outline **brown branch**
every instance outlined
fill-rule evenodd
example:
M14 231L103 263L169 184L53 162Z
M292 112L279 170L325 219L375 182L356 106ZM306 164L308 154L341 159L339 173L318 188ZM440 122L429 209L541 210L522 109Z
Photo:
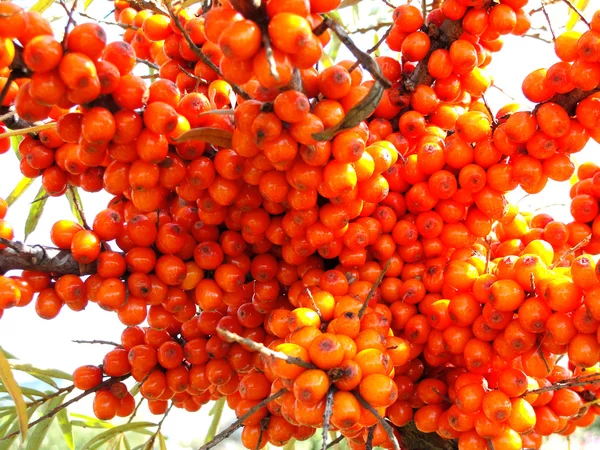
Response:
M404 445L403 448L425 450L458 450L458 445L457 440L447 440L442 438L435 433L424 433L417 429L413 421L402 427L397 427Z
M7 246L0 251L0 274L4 274L11 270L29 270L41 272L48 272L58 274L72 274L81 275L92 274L96 272L96 263L86 264L79 264L73 257L70 251L46 246L31 246L15 241L0 238L0 244Z
M155 13L164 15L168 15L166 12L161 9L154 3L150 1L144 0L130 0L129 3L134 7L136 7L140 9L147 9L152 11Z
M541 9L544 16L548 24L549 30L552 36L554 42L556 39L556 35L553 28L550 18L545 6L544 0L541 0Z
M588 91L584 91L580 89L574 89L571 91L564 94L556 94L548 101L551 102L556 103L562 107L570 116L574 116L577 105L580 101L597 92L600 92L600 88L598 88Z
M582 12L569 0L562 0L562 2L566 3L572 11L574 11L587 26L589 29L590 27L590 23L585 17Z
M445 20L443 24L439 28L433 24L428 26L428 34L431 39L431 46L429 51L425 58L419 62L410 76L404 80L403 85L406 91L411 92L420 84L431 86L435 79L428 73L428 63L431 55L435 50L442 49L446 49L463 34L462 26L460 21Z
M556 261L549 266L549 269L552 270L556 267L560 265L568 256L574 253L581 248L585 246L590 242L592 238L592 234L589 234L588 236L562 254Z
M314 365L296 357L289 356L282 352L272 350L264 345L238 335L238 334L231 332L222 328L217 328L217 331L220 337L229 342L235 342L245 346L252 350L268 356L286 361L289 364L297 365L306 369L315 369Z
M332 30L358 61L372 76L374 80L378 81L385 89L389 89L391 86L391 82L383 75L379 66L373 57L359 49L354 43L342 25L341 25L334 20L326 16L323 20L324 25Z
M179 17L174 12L172 8L169 8L169 15L181 33L192 51L199 59L211 69L218 74L221 78L229 83L235 93L246 99L251 99L250 95L240 87L224 78L220 70L204 53L192 40L191 38L184 28Z
M333 411L332 412L333 404L333 396L336 389L332 384L329 389L327 393L326 400L325 412L323 420L322 431L323 440L322 441L322 450L327 450L327 442L330 423L331 418Z
M73 343L88 344L93 344L110 345L115 347L122 348L122 345L112 341L100 340L72 340Z
M547 392L559 390L572 387L584 386L590 384L595 384L600 383L600 374L596 373L585 376L580 376L568 379L564 379L550 385L540 388L526 391L523 396L530 394L539 394Z
M249 409L245 414L240 417L228 427L217 435L208 443L199 448L199 450L209 450L232 435L237 429L239 429L248 418L272 401L280 397L288 391L286 389L282 389L266 398Z
M373 284L361 308L358 313L359 319L363 319L362 318L370 301L383 280L384 277L391 264L391 260L389 260L384 267L376 280Z
M53 417L58 413L72 404L77 402L89 395L98 391L104 388L109 387L118 382L125 380L131 376L129 374L121 377L110 378L106 380L94 387L85 391L79 395L64 403L58 406L29 424L27 428L29 429L41 422L49 418ZM0 438L0 441L12 438L20 434L20 429L10 434L4 436Z
M384 419L372 405L365 400L359 392L355 388L352 392L363 408L367 409L378 421L382 426L387 435L391 442L394 450L400 450L400 447L396 439L392 428L388 422ZM420 448L418 447L410 447L413 448Z

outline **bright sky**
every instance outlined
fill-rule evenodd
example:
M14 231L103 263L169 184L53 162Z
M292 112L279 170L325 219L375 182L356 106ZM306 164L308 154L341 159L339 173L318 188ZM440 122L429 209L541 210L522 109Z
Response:
M39 319L32 304L25 308L14 308L6 311L0 322L0 345L24 361L40 367L54 367L70 372L80 365L101 363L103 356L111 347L96 345L72 344L71 339L89 340L98 339L117 341L123 328L114 314L106 312L92 304L83 312L74 313L65 306L58 317L50 321ZM503 51L493 56L493 61L487 70L494 76L496 85L527 107L531 107L522 96L520 87L523 79L530 71L542 67L547 67L557 61L552 45L535 39L508 36ZM187 448L192 442L196 447L201 443L198 437L204 434L200 431L211 421L204 415L211 407L206 407L200 413L192 414L176 410L172 411L173 418L166 421L164 431L173 438L169 443L169 449ZM559 184L551 182L542 194L525 198L519 204L522 210L542 209L554 215L556 219L569 220L568 203L568 183ZM50 244L49 231L54 221L65 218L73 218L66 198L50 198L36 231L32 233L27 242L33 244ZM15 239L22 239L24 226L29 206L40 186L38 179L28 191L9 211L7 218L15 228ZM21 178L16 157L10 152L0 158L0 196L5 198ZM105 207L109 197L100 193L91 195L82 192L85 213L90 223L97 212ZM491 87L486 97L494 113L503 104L514 102L499 90ZM574 158L579 163L590 160L600 162L597 143L591 144ZM100 18L107 14L109 2L98 0L92 4L87 14ZM555 28L565 20L568 12L564 4L551 7ZM381 2L368 0L361 2L361 17L365 17L372 8ZM85 414L91 414L90 404L86 402L72 409ZM372 46L374 36L366 34L361 48ZM524 193L513 193L511 198L515 202L523 197ZM344 59L350 56L341 49L338 59ZM232 419L230 415L223 418L222 424L227 424ZM19 4L27 7L34 3L30 0ZM534 26L545 25L539 17ZM57 15L65 14L58 6ZM534 0L532 8L538 6L538 2Z

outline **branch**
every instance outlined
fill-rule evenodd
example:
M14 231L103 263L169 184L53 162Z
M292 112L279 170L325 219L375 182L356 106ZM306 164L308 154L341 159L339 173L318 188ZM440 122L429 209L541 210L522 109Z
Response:
M562 107L570 116L574 116L577 105L580 101L597 92L600 92L600 87L589 91L585 91L576 88L569 92L564 94L556 94L548 101L551 102L556 103Z
M376 280L371 287L370 291L369 291L364 303L358 313L359 320L360 318L361 320L371 299L374 295L377 289L380 285L391 263L391 260L389 260L384 267Z
M252 350L271 357L284 360L289 364L297 365L306 369L315 369L314 365L296 357L289 356L282 352L272 350L264 345L238 335L222 328L217 328L218 335L228 342L235 342L245 346Z
M400 450L400 447L395 437L393 430L391 426L378 412L374 407L363 398L359 391L355 389L352 392L361 405L371 413L376 418L383 428L393 446L394 450ZM423 448L421 447L409 447L412 448Z
M96 272L96 263L86 264L79 264L73 257L70 251L46 246L29 246L20 242L0 238L0 243L7 248L0 250L0 275L12 270L29 270L41 272L49 272L59 274L70 274L81 275L92 274Z
M411 92L420 84L431 86L435 79L428 73L428 63L431 55L435 50L442 49L446 49L463 34L462 26L460 21L445 20L443 24L439 28L433 24L429 26L428 33L431 39L431 47L424 59L419 62L410 76L404 80L403 85L406 91Z
M413 422L401 427L396 428L401 435L404 446L402 448L425 450L458 450L458 444L456 440L447 440L440 437L435 433L424 433L418 430Z
M327 441L330 424L331 417L333 412L332 410L333 406L333 396L335 392L335 387L331 386L327 394L326 399L325 413L324 416L322 430L322 434L323 438L322 443L322 450L327 450Z
M112 341L100 340L72 340L71 342L75 343L84 344L91 344L110 345L118 348L122 348L122 345Z
M378 81L385 89L391 88L391 82L383 75L377 62L368 54L359 49L354 43L342 25L341 25L334 20L326 16L323 20L323 25L331 29L348 49L362 66L373 76L374 80Z
M272 401L282 396L288 391L286 389L282 389L258 403L248 410L245 414L240 417L227 428L215 436L213 440L199 448L199 450L209 450L232 435L237 429L241 427L246 420L255 413Z
M193 52L200 60L216 73L224 80L228 82L234 91L244 99L251 99L250 95L244 90L235 84L230 82L223 77L219 67L216 66L191 39L191 38L184 28L179 17L174 12L172 8L169 8L169 15Z

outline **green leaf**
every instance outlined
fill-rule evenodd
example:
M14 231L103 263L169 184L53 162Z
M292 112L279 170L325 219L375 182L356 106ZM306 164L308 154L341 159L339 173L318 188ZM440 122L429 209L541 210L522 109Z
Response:
M12 425L17 418L16 413L16 412L13 407L13 410L9 416L4 420L0 426L0 436L3 436L7 434L7 432L8 428Z
M35 367L30 364L11 364L12 370L18 370L27 373L31 375L39 375L59 379L70 381L74 381L72 375L63 371L56 369L43 369Z
M64 437L66 443L70 450L74 450L74 437L72 425L70 421L68 415L66 407L60 411L57 415L57 419Z
M51 378L43 375L35 374L31 374L29 375L47 384L53 388L54 388L58 389L58 386L56 382Z
M27 443L25 450L37 450L43 447L45 437L56 415L54 415L37 424L33 429ZM45 414L49 413L62 404L67 394L65 394L52 398L45 404L44 413Z
M123 445L124 445L126 450L131 450L131 446L126 436L124 434L123 436Z
M209 416L213 416L211 423L206 435L205 440L205 444L209 442L213 439L216 434L221 418L225 402L225 398L222 398L216 401L209 413Z
M327 53L333 64L337 58L339 50L341 47L342 42L341 41L337 36L338 35L333 35L330 43L329 48Z
M15 379L8 361L2 352L0 352L0 378L5 386L15 405L18 418L19 426L21 433L21 441L23 442L27 435L29 417L27 412L27 408L21 388Z
M343 130L356 126L371 115L379 103L384 93L384 87L378 82L376 80L367 94L358 104L349 110L343 120L338 124L319 133L315 133L311 136L318 141L327 141Z
M158 434L159 450L167 450L166 440L164 436L160 431Z
M232 133L222 129L211 127L202 127L200 128L196 128L184 133L175 140L175 143L180 143L192 140L199 140L215 146L227 148L231 148L232 142Z
M23 139L23 135L15 135L10 138L11 140L11 145L19 161L21 161L22 157L22 156L19 150L19 146Z
M41 13L47 10L54 2L54 0L38 0L30 9L30 11L35 11L39 13Z
M5 348L0 347L0 353L2 353L6 358L10 360L11 359L15 359L13 360L19 359L11 353L4 349Z
M36 197L32 203L28 216L26 220L24 234L24 241L26 241L28 237L36 228L38 224L44 209L47 200L45 188L41 187Z
M377 32L375 32L374 37L374 46L376 46L379 42L380 39ZM375 51L373 55L375 57L379 57L381 54L380 47L378 47Z
M137 431L143 429L147 429L150 427L156 427L157 424L150 422L135 422L133 423L128 423L118 426L116 426L99 434L95 436L83 446L80 450L89 450L96 447L97 445L105 442L119 434L128 431ZM152 435L151 431L149 435Z
M112 428L115 426L109 422L98 419L97 418L75 413L71 413L70 416L74 418L83 419L81 420L72 420L72 425L83 428L108 429Z
M10 206L15 203L34 181L34 179L23 177L8 196L6 199L8 206Z
M73 214L79 223L80 225L84 225L85 221L82 212L78 209L77 205L80 205L82 207L83 204L77 186L70 186L67 190L65 195L68 200L71 210Z
M0 450L8 450L18 435L13 436L15 437L3 440L0 440ZM4 436L9 435L18 431L19 429L18 420L16 424L15 422L6 433L0 433L0 435ZM39 403L34 405L30 406L27 410L28 417L32 417L41 405Z

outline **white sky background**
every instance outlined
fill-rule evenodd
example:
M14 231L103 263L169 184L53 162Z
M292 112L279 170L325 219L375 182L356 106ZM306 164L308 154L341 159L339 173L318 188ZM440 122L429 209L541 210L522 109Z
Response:
M0 345L24 361L40 367L54 367L70 372L80 365L101 363L103 356L110 348L106 346L71 343L72 339L90 340L97 339L118 341L123 328L115 314L106 312L91 303L85 311L76 313L65 307L55 320L47 321L36 316L33 303L26 307L7 310L0 322ZM520 102L527 108L531 107L521 94L521 82L528 73L540 67L548 67L559 60L554 54L552 45L535 39L507 36L503 50L493 56L493 61L487 69L493 76L497 86ZM169 449L186 448L194 438L196 448L200 443L201 429L211 421L205 415L210 408L205 406L199 413L191 414L184 411L172 410L170 420L166 421L164 431L170 438ZM569 182L561 184L550 182L542 194L527 197L519 203L521 209L530 211L540 208L561 220L570 220L568 205ZM36 231L27 239L30 244L51 244L49 237L50 228L55 221L65 218L74 220L65 197L49 199ZM41 184L38 179L9 211L7 218L15 229L15 238L21 240L29 206ZM0 196L5 198L21 178L16 157L11 151L0 157ZM109 198L105 193L87 194L81 191L86 216L90 225L96 213L105 208ZM513 101L496 88L490 88L486 97L494 113L503 105ZM555 30L560 31L559 25L565 22L569 10L563 3L549 7ZM94 17L103 18L112 7L112 2L105 0L95 0L87 13ZM597 144L591 142L585 150L575 156L577 163L593 160L600 163ZM376 0L363 0L360 4L360 17L366 17L373 7L381 4ZM363 39L354 38L361 48L366 49L374 43L374 35L366 34ZM69 410L91 415L91 406L89 402L83 402ZM545 25L542 14L538 14L533 25L537 27ZM57 5L48 12L64 17L64 11ZM113 41L120 28L106 26ZM338 60L351 57L344 49L340 49ZM525 194L516 192L512 194L512 201L520 200ZM532 0L528 9L539 7L539 0ZM342 14L352 20L351 8L347 8ZM28 8L34 1L17 2ZM364 27L375 21L370 19L358 25ZM55 27L59 30L64 29L64 19ZM222 423L227 424L231 416L224 416ZM75 16L78 23L88 20ZM591 16L592 11L589 7L587 16ZM113 20L112 13L106 20ZM178 425L175 432L174 423ZM393 4L402 3L397 0Z

